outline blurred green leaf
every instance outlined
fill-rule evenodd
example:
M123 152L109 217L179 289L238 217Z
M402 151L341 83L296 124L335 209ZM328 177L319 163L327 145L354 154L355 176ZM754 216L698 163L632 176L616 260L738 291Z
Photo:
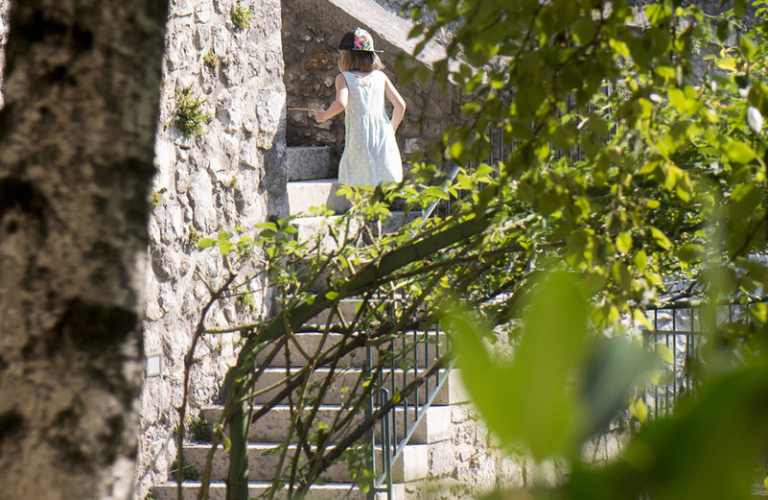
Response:
M756 157L756 154L752 148L743 142L737 141L730 141L723 146L723 149L730 160L737 163L748 163Z
M577 286L575 277L565 273L553 273L540 281L531 295L530 303L524 317L522 339L511 365L492 358L482 340L489 332L489 327L465 311L448 315L448 324L455 337L454 344L463 379L471 396L493 431L507 444L525 446L538 459L572 451L577 444L576 437L581 433L582 417L571 383L582 365L588 347L587 302Z

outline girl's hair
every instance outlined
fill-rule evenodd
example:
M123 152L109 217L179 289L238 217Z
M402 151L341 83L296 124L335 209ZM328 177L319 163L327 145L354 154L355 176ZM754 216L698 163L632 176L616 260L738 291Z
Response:
M375 70L382 70L384 67L378 55L373 52L357 50L341 50L338 63L340 71L354 71L369 72Z

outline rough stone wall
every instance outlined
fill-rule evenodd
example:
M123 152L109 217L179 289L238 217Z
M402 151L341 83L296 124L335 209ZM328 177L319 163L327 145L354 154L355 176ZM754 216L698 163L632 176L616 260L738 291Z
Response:
M457 500L469 498L477 498L498 488L507 489L538 485L555 485L562 473L553 462L538 463L524 456L510 454L499 447L472 405L468 403L452 405L451 412L451 435L450 439L430 445L428 457L431 479L405 484L406 497L412 500Z
M425 482L406 485L407 496L415 500L425 498L476 498L480 493L489 491L498 486L519 486L525 483L525 462L507 456L494 445L492 437L469 403L454 405L451 409L452 439L431 446L429 453L430 472L435 478Z
M295 8L285 8L283 12L283 45L285 64L285 82L288 107L327 108L335 98L334 80L338 73L338 43L345 32L355 27L354 20L342 25L329 26L316 19L310 19L311 12ZM403 51L396 46L383 44L377 34L373 31L374 43L386 51L380 55L385 67L385 71L405 99L407 107L405 118L398 131L397 136L401 152L406 161L410 153L421 150L428 139L438 138L445 126L454 121L458 115L460 94L450 85L444 94L435 80L424 83L418 81L402 87L398 84L398 76L394 70L396 55ZM289 146L326 145L330 147L332 164L336 165L343 151L344 133L344 114L320 125L305 112L290 111L287 116L287 142Z
M4 49L8 33L8 19L10 3L10 0L0 0L0 89L3 89L3 78L5 63L5 51ZM0 90L0 108L3 108L4 101L3 92Z
M171 433L178 422L174 407L181 402L183 361L201 311L210 294L203 280L214 289L223 282L227 273L221 258L211 251L197 252L196 241L220 229L241 226L248 229L272 216L287 216L285 146L285 96L281 47L280 1L274 0L172 0L167 28L160 119L157 133L153 212L149 226L149 270L146 291L145 350L148 359L161 361L161 375L147 377L142 395L140 451L135 498L142 499L151 485L165 482L176 452ZM196 352L197 362L191 375L190 418L199 408L217 401L223 378L236 357L237 335L206 336ZM204 107L211 117L203 135L186 138L174 124L177 90L191 86L192 94L206 99ZM254 313L239 311L233 300L211 309L206 327L229 325L263 313L263 291L254 289ZM238 5L250 9L250 27L237 30L230 17Z

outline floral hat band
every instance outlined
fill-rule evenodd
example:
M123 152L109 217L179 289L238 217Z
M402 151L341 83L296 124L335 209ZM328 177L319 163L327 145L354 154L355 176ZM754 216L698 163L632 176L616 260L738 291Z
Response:
M344 35L339 45L339 50L348 50L374 52L383 52L374 49L373 40L370 34L365 30L359 27L354 30L349 32Z

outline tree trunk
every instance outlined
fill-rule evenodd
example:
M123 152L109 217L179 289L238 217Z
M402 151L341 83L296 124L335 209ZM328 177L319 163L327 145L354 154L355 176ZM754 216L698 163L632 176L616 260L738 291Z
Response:
M16 0L11 6L5 77L5 107L0 114L0 499L126 499L130 496L137 445L137 398L143 376L142 340L140 322L149 208L148 193L153 173L153 148L157 117L167 0Z

